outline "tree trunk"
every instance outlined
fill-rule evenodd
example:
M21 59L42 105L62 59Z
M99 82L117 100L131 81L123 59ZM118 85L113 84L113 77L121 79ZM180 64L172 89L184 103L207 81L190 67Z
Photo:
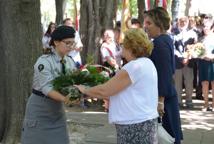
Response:
M116 25L117 16L118 6L119 0L114 0L113 3L114 1L113 7L114 11L113 16L113 21L115 27Z
M65 0L55 0L56 12L56 22L55 20L56 24L60 25L58 24L62 24L64 11L65 7Z
M25 109L26 98L30 95L33 67L37 56L42 49L41 42L42 31L41 26L40 5L40 1L36 0L0 0L0 11L1 9L0 18L0 46L1 52L0 57L1 73L0 77L1 81L0 90L0 114L1 118L0 123L0 141L4 144L18 144L20 136L23 117Z
M144 18L143 17L145 9L145 0L139 0L137 1L138 9L138 17L139 21L143 23Z
M189 16L189 10L191 6L191 1L193 0L186 0L185 9L185 15L188 16Z
M73 21L75 24L75 28L78 32L78 25L77 20L78 14L77 5L77 1L75 0L73 0L74 10L73 9L74 16L73 17Z
M172 5L172 0L167 0L167 10L171 18L172 18L172 9L171 11Z
M115 10L114 9L115 7L113 6L114 0L107 0L109 1L103 0L81 0L80 17L80 36L82 40L83 44L83 50L82 54L83 62L84 64L86 61L87 55L93 55L95 59L95 61L99 61L98 60L99 43L101 36L102 30L108 28L113 28L113 19Z
M0 62L1 66L0 71L0 142L2 141L5 129L4 124L5 126L6 114L6 104L5 89L3 88L5 85L5 78L4 80L5 68L6 68L5 65L6 64L3 46L3 41L2 37L3 37L2 33L0 31L0 50L1 50L0 55ZM3 27L2 28L2 24L1 22L3 22L4 21L3 16L0 16L0 30L1 31ZM3 6L2 2L0 2L0 14L4 13L3 12L2 6Z
M181 1L179 0L172 0L172 5L171 9L172 13L172 21L174 22L177 17L178 19L179 10L180 4L181 6Z

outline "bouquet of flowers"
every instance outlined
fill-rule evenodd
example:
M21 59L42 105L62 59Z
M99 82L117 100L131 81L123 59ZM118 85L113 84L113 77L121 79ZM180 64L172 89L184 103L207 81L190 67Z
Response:
M204 56L205 54L205 48L204 44L199 42L199 43L194 44L192 45L188 45L187 48L187 55L192 58L200 58Z
M81 94L77 88L72 85L77 85L82 84L87 86L90 87L104 83L110 79L109 77L109 73L111 73L111 70L107 68L100 65L86 65L81 68L67 73L65 75L61 75L53 80L53 83L54 89L58 91L62 94L66 96L68 95L70 98L70 100L75 100L80 98L82 94Z

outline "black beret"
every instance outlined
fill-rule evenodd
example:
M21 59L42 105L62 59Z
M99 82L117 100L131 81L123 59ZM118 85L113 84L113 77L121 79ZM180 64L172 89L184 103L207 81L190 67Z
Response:
M61 26L60 26L55 29L51 35L51 39L52 41L59 40L59 41L67 38L74 38L75 36L75 32L74 28L67 26L63 26L65 25Z
M76 32L74 28L67 26L63 26L65 25L61 26L60 26L55 29L51 35L51 39L49 44L51 45L49 46L54 46L54 41L60 41L67 38L75 38L75 32Z

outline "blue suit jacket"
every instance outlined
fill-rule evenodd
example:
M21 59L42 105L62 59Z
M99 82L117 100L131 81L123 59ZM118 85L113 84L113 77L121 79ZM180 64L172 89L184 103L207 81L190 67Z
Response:
M156 67L158 75L158 86L159 96L163 96L166 98L173 97L171 96L176 96L176 93L173 82L173 75L175 71L175 67L174 50L173 42L172 38L168 35L166 34L162 34L153 40L154 48L151 55L151 59Z

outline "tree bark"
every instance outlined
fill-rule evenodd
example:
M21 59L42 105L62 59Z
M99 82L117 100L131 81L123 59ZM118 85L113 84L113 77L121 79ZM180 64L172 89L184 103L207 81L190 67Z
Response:
M191 6L191 1L193 0L186 0L185 11L185 15L188 16L189 16L189 10Z
M143 17L145 9L145 0L139 0L137 1L138 9L138 21L139 19L141 23L142 22L143 24L144 17Z
M178 19L178 13L179 15L178 11L179 13L179 8L181 4L181 1L179 0L173 0L172 3L171 12L172 10L172 21L174 22L177 17Z
M0 85L0 142L2 141L5 129L4 124L5 124L6 116L6 104L5 89L3 88L5 84L4 74L5 72L5 62L6 64L3 46L3 36L1 32L0 34L0 50L1 48L0 57L1 60L0 61L1 66L0 71L0 82L1 80ZM2 2L0 2L0 14L4 13L3 12L2 6L3 6ZM4 19L3 20L3 16L0 16L0 31L2 27L2 23L1 23Z
M98 61L99 43L101 36L102 30L108 28L113 28L113 19L115 14L113 13L115 12L114 8L114 0L107 0L109 1L103 0L81 0L80 17L80 36L82 40L83 44L83 50L82 54L83 62L84 64L86 61L87 55L93 55L95 59L96 63Z
M114 10L113 17L113 21L115 27L116 25L117 16L118 6L119 0L114 0L113 8Z
M0 56L1 73L0 77L1 81L0 92L0 99L1 103L0 108L0 114L1 118L0 123L0 141L4 144L15 144L19 143L22 123L25 107L26 99L30 94L33 68L36 58L41 50L42 50L41 39L42 34L40 12L40 1L36 0L0 0L0 11L1 9L0 18L0 46L1 52Z
M62 24L64 11L65 7L65 0L55 0L56 12L56 22L55 20L56 24L60 25L58 24Z
M172 9L171 11L172 5L172 0L167 0L167 10L171 18L172 18Z

